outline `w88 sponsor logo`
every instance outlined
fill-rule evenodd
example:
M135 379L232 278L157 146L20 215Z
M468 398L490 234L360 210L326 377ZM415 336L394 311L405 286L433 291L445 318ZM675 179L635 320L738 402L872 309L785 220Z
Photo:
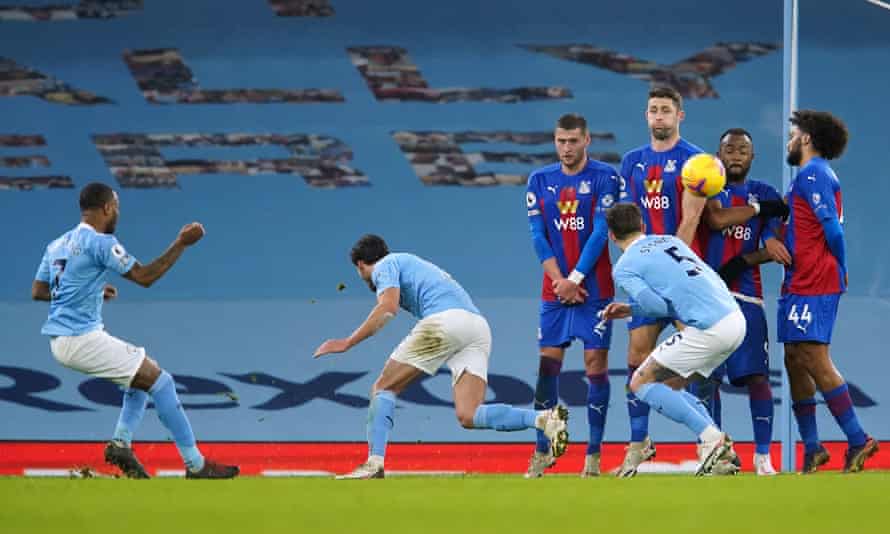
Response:
M570 230L571 231L582 231L585 227L585 217L575 216L574 217L570 217L553 220L555 226L558 231Z
M642 207L646 209L665 210L670 208L670 198L664 194L659 196L641 196L640 200Z
M734 225L729 227L722 230L722 234L724 238L728 238L745 241L750 240L752 235L751 228L747 226L738 225Z

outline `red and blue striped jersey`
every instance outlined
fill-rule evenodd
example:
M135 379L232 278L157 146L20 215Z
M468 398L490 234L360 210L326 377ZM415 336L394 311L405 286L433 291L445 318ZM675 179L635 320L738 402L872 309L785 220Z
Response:
M577 269L585 275L583 284L589 294L588 299L599 300L613 297L614 293L605 216L605 211L615 203L619 195L619 178L612 166L590 159L584 169L575 175L567 175L562 172L560 163L556 163L537 170L530 174L526 196L529 220L535 249L541 262L554 256L562 273L566 275ZM552 279L545 272L542 290L542 299L546 301L557 301L552 289Z
M641 210L648 234L675 235L682 217L682 199L683 187L680 172L688 157L704 151L681 138L674 147L667 151L657 152L648 145L640 147L629 152L623 157L621 165L621 200L636 203ZM701 255L701 248L693 246L694 250Z
M838 294L846 291L844 267L830 251L821 221L835 219L842 224L844 220L840 183L833 170L824 158L812 158L798 173L786 192L786 201L790 209L790 216L785 227L785 244L794 261L786 270L781 294L812 295Z
M746 224L729 226L721 231L709 231L702 244L705 251L705 262L716 271L735 256L756 251L762 241L778 235L781 227L781 221L777 218L764 219L760 217L752 217ZM749 200L782 200L778 191L768 184L754 180L747 180L740 183L728 183L722 192L715 197L724 208L743 206L749 205ZM738 277L729 284L730 291L751 297L762 298L762 286L759 266L755 265L748 268Z

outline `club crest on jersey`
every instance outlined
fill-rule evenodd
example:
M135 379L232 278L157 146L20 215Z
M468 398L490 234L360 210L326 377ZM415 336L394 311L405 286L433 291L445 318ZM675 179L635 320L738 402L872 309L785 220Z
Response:
M609 208L614 204L615 200L613 195L611 194L607 194L602 197L601 201L601 206L604 208Z
M558 201L557 204L559 210L562 215L570 214L573 215L577 212L579 201L577 200L573 200L569 201Z
M675 172L676 170L676 160L670 159L668 159L666 164L664 168L664 172Z
M812 199L813 203L818 205L821 201L821 195L818 193L813 193L812 195Z
M589 194L591 191L590 184L591 186L590 181L584 180L583 179L580 183L579 188L578 190L579 194Z

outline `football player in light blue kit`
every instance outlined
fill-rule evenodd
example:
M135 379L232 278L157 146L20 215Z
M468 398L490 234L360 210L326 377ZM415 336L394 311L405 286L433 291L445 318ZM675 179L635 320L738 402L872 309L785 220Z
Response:
M607 214L609 237L624 252L613 268L614 282L630 296L630 303L613 302L603 310L603 318L607 320L631 317L668 317L685 325L683 329L662 342L647 358L631 378L630 389L637 397L667 417L686 426L698 436L702 446L701 462L695 475L707 474L720 459L730 459L732 442L716 425L698 399L683 389L691 379L700 380L706 378L740 346L746 334L745 319L738 305L719 276L698 257L683 241L674 236L642 234L645 230L640 210L635 204L621 203L611 208Z
M390 253L384 239L375 235L364 235L351 250L351 259L360 276L377 296L377 304L366 319L348 338L327 340L318 348L313 356L344 352L379 331L402 308L419 319L412 331L394 350L372 388L367 427L369 454L367 461L339 479L384 478L384 457L389 432L393 426L395 397L423 373L434 375L443 364L451 369L455 409L458 421L464 428L493 429L501 432L536 428L543 431L550 441L555 457L564 454L568 439L566 424L568 413L563 405L541 411L515 408L505 404L482 404L487 388L487 373L491 344L491 334L488 324L464 289L447 273L431 263L411 254Z
M219 464L203 457L196 444L192 429L179 400L173 378L147 355L144 348L135 346L110 335L104 330L101 311L104 299L116 298L117 290L106 282L107 273L114 272L144 287L149 287L170 269L184 251L203 237L205 229L198 223L186 224L166 252L152 262L144 266L128 253L113 235L119 215L119 197L108 185L91 182L80 192L81 223L50 243L46 249L32 285L32 299L50 302L50 313L40 333L49 336L52 354L62 365L90 375L108 379L126 388L121 413L112 439L104 450L105 461L116 466L129 478L150 478L130 447L133 434L141 421L150 396L163 424L172 435L185 464L187 478L232 478L239 473L238 467Z

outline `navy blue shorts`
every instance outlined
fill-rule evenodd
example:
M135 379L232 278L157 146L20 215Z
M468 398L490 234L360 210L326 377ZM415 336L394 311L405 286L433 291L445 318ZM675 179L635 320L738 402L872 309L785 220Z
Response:
M736 299L745 318L746 324L746 334L742 343L714 373L712 377L720 382L725 375L731 384L738 386L744 385L743 379L748 376L755 375L769 376L768 335L768 328L764 310L761 305Z
M641 316L640 317L632 316L627 323L627 327L629 331L636 329L643 326L654 325L659 325L662 330L668 325L671 324L671 320L664 318L656 318Z
M556 347L567 348L575 338L583 341L585 350L598 349L609 349L610 345L612 329L612 321L601 322L596 314L606 307L613 299L602 299L600 300L587 300L584 304L568 306L558 302L542 301L540 309L539 347Z
M836 318L840 294L833 294L805 296L801 295L787 294L779 298L778 305L777 331L778 341L782 343L811 342L830 344L833 328Z

